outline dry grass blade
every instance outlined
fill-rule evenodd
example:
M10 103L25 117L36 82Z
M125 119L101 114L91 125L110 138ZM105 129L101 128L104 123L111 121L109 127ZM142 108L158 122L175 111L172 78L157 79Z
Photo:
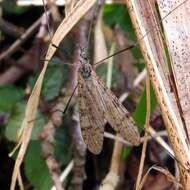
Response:
M48 64L48 61L45 61L44 66L40 74L28 101L25 113L25 116L21 126L22 132L20 138L21 146L16 160L12 177L11 186L11 190L15 190L16 181L18 177L19 170L29 143L35 117L36 117L37 110L39 99L40 94L43 80ZM63 21L58 28L54 35L52 39L52 43L58 46L61 41L72 28L87 11L92 7L95 2L95 0L80 0L74 8L70 13ZM53 55L54 54L56 49L52 46L50 44L45 60L50 60Z
M152 169L153 169L162 173L167 177L168 181L169 181L177 185L181 188L182 188L182 186L176 178L166 169L159 166L155 166L155 165L150 168L149 169L144 176L142 180L140 185L140 189L142 189L145 182L148 176L148 175Z
M146 115L145 132L143 146L142 151L140 163L138 176L137 177L136 190L141 190L140 184L142 177L143 170L144 164L146 153L147 146L148 140L148 131L150 126L149 126L151 110L150 99L150 82L149 77L147 74L146 81L146 105L147 103L146 111Z

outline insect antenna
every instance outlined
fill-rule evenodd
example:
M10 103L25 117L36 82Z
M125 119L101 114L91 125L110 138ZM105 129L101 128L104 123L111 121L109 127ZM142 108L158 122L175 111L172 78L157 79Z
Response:
M70 100L68 100L63 112L63 116L65 114L69 106L73 96L74 96L76 90L78 86L78 84L77 84L74 89L69 99Z

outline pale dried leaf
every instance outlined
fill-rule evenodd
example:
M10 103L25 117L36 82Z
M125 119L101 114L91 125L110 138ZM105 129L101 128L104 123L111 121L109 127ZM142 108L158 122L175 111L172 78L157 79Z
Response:
M105 38L104 34L102 30L102 16L103 12L102 11L103 11L102 9L100 13L99 15L95 26L94 37L94 63L96 63L102 59L108 56L107 48L106 45Z
M140 45L144 56L147 63L147 66L154 89L156 93L158 102L161 108L162 115L165 123L170 141L174 149L175 154L178 160L180 160L181 165L183 165L181 173L188 188L190 186L189 182L190 176L183 168L189 168L190 158L190 152L185 138L184 137L184 133L181 129L183 128L182 116L181 118L180 113L178 106L175 95L171 89L170 83L168 79L169 73L169 68L166 66L168 65L164 49L163 41L160 32L160 28L157 27L158 25L154 16L154 12L150 6L149 1L142 1L142 3L138 3L137 1L126 1L129 8L132 19L135 26L136 32L140 41ZM185 0L176 8L174 7L165 17L160 20L165 20L168 16L172 14L179 9L181 4L187 3L187 0ZM162 5L165 6L165 2L166 1L162 0Z
M30 138L33 126L34 120L36 116L40 93L45 72L48 65L48 61L45 61L44 66L38 78L30 97L27 104L24 121L23 120L21 128L23 129L20 140L22 142L21 145L15 164L12 177L11 186L11 190L15 189L16 182L21 163L22 163ZM80 0L74 8L70 13L63 21L58 28L54 35L52 39L52 43L58 46L65 36L80 19L93 5L96 1L94 0ZM45 60L50 60L53 55L55 52L56 48L51 45L50 45L47 52Z
M183 135L181 138L187 139L187 136L190 138L190 95L190 53L190 20L185 18L188 18L190 13L190 2L186 2L186 3L182 5L175 11L166 18L163 22L164 29L167 42L170 56L171 60L171 64L176 85L178 93L180 105L182 110L182 114L184 118L186 126L182 126L185 127L178 130L183 131ZM162 17L164 17L173 9L185 1L183 0L175 1L171 1L165 0L163 6L163 0L158 0L159 10ZM187 129L187 134L185 133Z

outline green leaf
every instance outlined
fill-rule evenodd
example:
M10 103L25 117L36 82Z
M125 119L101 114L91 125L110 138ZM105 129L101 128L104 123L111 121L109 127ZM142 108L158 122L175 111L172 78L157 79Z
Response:
M128 148L124 148L122 152L122 156L121 154L122 159L127 159L127 158L130 154L132 150L132 148L130 147Z
M113 28L114 26L119 25L129 36L132 41L136 42L137 40L133 27L131 21L130 17L127 10L126 6L122 5L107 5L105 6L104 7L104 21L105 23ZM142 59L142 55L139 49L140 48L132 48L131 51L135 59L138 59L136 60Z
M6 126L5 133L6 137L11 141L16 141L16 139L17 133L20 128L24 117L26 105L23 103L19 103L14 107L13 111L10 116L8 122ZM31 139L34 140L38 139L39 132L41 131L43 126L45 123L45 119L41 114L37 114L37 118L34 125L32 132Z
M145 89L142 95L134 113L133 114L133 118L138 126L139 126L139 130L142 131L144 128L145 123L146 119L146 89ZM153 112L155 108L157 103L153 88L152 89L152 84L150 90L151 112ZM123 152L122 153L122 157L123 159L127 159L128 156L131 152L132 148L124 148Z
M10 0L6 0L2 1L1 5L3 8L3 12L6 12L14 14L22 14L28 11L31 7L23 6L24 7L18 6L16 5L16 1Z
M0 89L0 112L10 112L13 107L17 102L21 101L24 96L24 94L25 94L23 89L19 88L16 87L11 85L6 85L8 86L1 86Z
M146 117L146 89L145 89L136 108L135 112L133 113L133 117L136 123L140 128L138 129L143 130L144 128ZM151 84L150 93L151 113L155 108L157 103L155 95L153 89Z
M130 34L130 38L134 41L136 40L136 38L131 21L126 6L120 5L108 5L104 6L104 17L103 17L106 24L110 25L112 27L116 26L114 25L119 25L123 30L129 34Z
M72 157L71 145L70 138L68 131L68 129L64 127L65 128L57 128L55 134L54 150L54 154L56 159L60 161L58 162L62 162L63 165L67 165L71 159Z
M48 67L44 78L42 89L42 96L46 101L50 101L56 98L59 94L62 86L65 81L68 81L68 66L66 65L60 64L60 62L58 62L58 59L54 59ZM33 87L37 78L38 75L35 76L30 78L29 80L29 84Z
M47 166L45 162L42 158L41 151L41 143L38 141L31 141L24 161L24 170L26 175L28 179L34 187L38 190L49 190L52 186L53 185L52 182Z
M63 81L63 67L57 66L51 66L51 68L47 70L47 71L45 75L43 86L42 93L43 98L48 101L52 100L59 95L59 92L61 88Z

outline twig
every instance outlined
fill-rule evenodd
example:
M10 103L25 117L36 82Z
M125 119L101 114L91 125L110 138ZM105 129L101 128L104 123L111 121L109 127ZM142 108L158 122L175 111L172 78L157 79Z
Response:
M35 31L40 24L41 23L41 19L43 19L44 15L44 14L36 21L35 21L33 25L26 30L24 34L11 45L8 50L7 50L2 53L1 52L0 58L0 62L1 60L6 58L12 54L16 51L17 51L18 47L22 45Z
M74 161L72 160L65 169L62 173L60 177L60 181L63 182L64 182L64 181L70 172L71 172L74 165ZM56 190L56 187L54 186L50 189L52 190Z
M22 77L22 76L30 71L31 71L35 68L29 68L29 64L33 58L31 55L31 50L34 48L30 48L32 49L30 50L24 55L16 62L15 62L16 64L7 69L5 72L0 75L0 85L2 85L11 84L15 82ZM36 65L32 64L30 65L33 67ZM20 66L15 66L18 65Z
M162 146L167 152L168 150L168 153L174 157L175 157L174 153L170 146L159 136L155 137L156 142ZM151 134L151 136L157 135L156 134L160 132L156 132L151 126L149 129L149 133Z
M167 137L167 133L164 129L164 131L160 131L156 132L154 131L154 133L150 132L151 136L148 136L148 140L152 140L155 139L157 141L156 139L160 138L161 140L162 141L158 144L162 144L161 146L163 146L167 151L173 155L173 151L171 151L171 149L165 142L161 137ZM115 135L107 132L104 132L104 137L108 138L109 139L116 140L117 138L117 142L118 141L124 145L126 146L130 146L129 147L133 145L121 137ZM140 142L141 143L145 142L144 141L144 137L141 137ZM150 126L150 131L152 131L153 130ZM163 144L164 142L165 144L164 146ZM166 147L167 145L167 149Z
M147 111L146 115L145 132L144 141L142 151L140 163L138 177L137 175L136 190L141 190L140 184L141 182L143 171L144 163L146 154L146 150L148 141L148 134L147 132L149 128L150 116L151 111L150 102L150 82L149 77L147 74L146 83L146 95Z
M11 84L15 82L19 79L25 74L29 72L33 71L39 68L39 64L40 50L43 45L42 42L44 37L46 33L46 30L45 25L47 25L47 20L44 15L41 19L40 26L39 30L35 37L34 42L31 48L16 62L13 63L15 64L11 64L12 66L8 68L5 72L0 75L0 85ZM34 64L28 64L32 62Z
M62 112L54 112L48 122L44 127L42 132L40 134L40 136L39 136L42 141L42 154L45 160L49 170L51 176L55 186L57 190L63 190L62 184L60 180L60 170L59 165L55 159L54 160L53 151L53 146L54 138L55 128L60 126L62 122ZM53 110L61 110L64 108L64 104L60 102L62 102L63 101L58 101L58 103L54 106Z
M0 18L0 30L5 33L11 36L16 38L20 37L23 31L24 30L7 21L2 18Z

